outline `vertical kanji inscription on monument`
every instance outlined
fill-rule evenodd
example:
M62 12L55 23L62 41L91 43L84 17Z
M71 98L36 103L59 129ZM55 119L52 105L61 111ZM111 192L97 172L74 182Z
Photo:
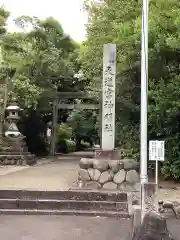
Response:
M105 151L114 150L115 144L115 86L116 64L116 44L105 44L103 50L103 74L102 95L102 145L101 149Z

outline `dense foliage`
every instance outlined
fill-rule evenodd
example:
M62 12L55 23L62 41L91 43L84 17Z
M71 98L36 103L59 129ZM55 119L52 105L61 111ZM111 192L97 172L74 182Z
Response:
M27 26L32 31L25 31L12 33L6 32L6 21L9 15L9 14L5 9L1 8L0 11L1 43L1 83L4 82L6 87L8 90L8 97L6 97L7 102L17 101L22 108L24 109L22 123L21 122L22 132L26 135L26 139L31 152L44 151L46 147L45 135L46 131L47 123L52 120L52 98L56 93L58 91L69 91L81 89L84 89L84 81L74 76L80 71L80 65L77 56L80 46L67 35L64 32L59 22L52 18L49 18L43 21L37 18L33 18L26 16L19 17L15 22L22 30L26 30ZM67 111L62 111L60 122L63 122L68 116Z
M141 28L141 7L142 1L128 0L130 1L122 0L106 0L102 1L86 1L86 8L89 13L89 22L87 28L87 40L81 53L82 66L83 72L87 78L91 79L92 87L96 90L100 87L102 76L102 54L103 44L108 43L116 43L118 48L117 57L116 96L116 122L117 126L116 139L118 145L129 150L129 156L138 157L139 153L139 137L140 115L140 50ZM180 33L180 2L177 0L169 0L165 1L159 0L150 0L149 13L149 108L148 113L149 127L148 131L149 139L161 139L166 141L166 160L162 168L162 172L165 177L172 177L175 179L180 179L180 150L179 146L180 138L180 70L179 66L180 52L180 43L179 39Z

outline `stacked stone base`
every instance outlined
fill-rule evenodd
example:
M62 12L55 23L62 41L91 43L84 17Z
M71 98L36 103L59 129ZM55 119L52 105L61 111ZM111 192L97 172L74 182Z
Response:
M17 166L26 165L32 165L36 164L36 158L34 154L32 154L28 151L28 147L26 145L25 141L22 139L16 139L8 137L5 137L4 136L2 145L0 145L0 165L19 165Z
M19 165L17 166L26 165L32 165L36 164L36 160L35 155L28 153L23 153L22 155L15 153L9 153L11 154L5 153L7 154L1 154L0 157L0 165Z
M111 150L112 151L107 151L100 149L95 149L95 159L105 159L112 160L121 159L121 150L117 149Z
M137 167L137 163L133 160L128 159L118 160L106 160L82 158L80 161L79 179L83 183L84 187L85 185L92 189L100 189L128 191L139 191L140 187L139 182L139 176L136 169Z

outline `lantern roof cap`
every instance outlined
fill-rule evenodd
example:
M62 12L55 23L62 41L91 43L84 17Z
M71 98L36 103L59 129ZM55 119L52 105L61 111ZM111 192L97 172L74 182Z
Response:
M11 110L20 111L21 110L19 106L15 105L10 105L5 109L7 110Z

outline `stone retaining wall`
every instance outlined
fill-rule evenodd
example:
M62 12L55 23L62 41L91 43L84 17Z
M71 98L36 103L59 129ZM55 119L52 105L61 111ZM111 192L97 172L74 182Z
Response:
M99 189L101 188L106 189L116 190L117 189L124 191L139 191L140 186L139 183L139 176L137 172L137 163L133 160L129 159L117 160L103 160L83 158L80 161L79 178L82 182L89 186L89 188L94 189L94 188Z
M32 165L36 164L36 160L37 162L35 155L31 154L27 155L0 155L0 165L20 165L18 166L23 165Z

